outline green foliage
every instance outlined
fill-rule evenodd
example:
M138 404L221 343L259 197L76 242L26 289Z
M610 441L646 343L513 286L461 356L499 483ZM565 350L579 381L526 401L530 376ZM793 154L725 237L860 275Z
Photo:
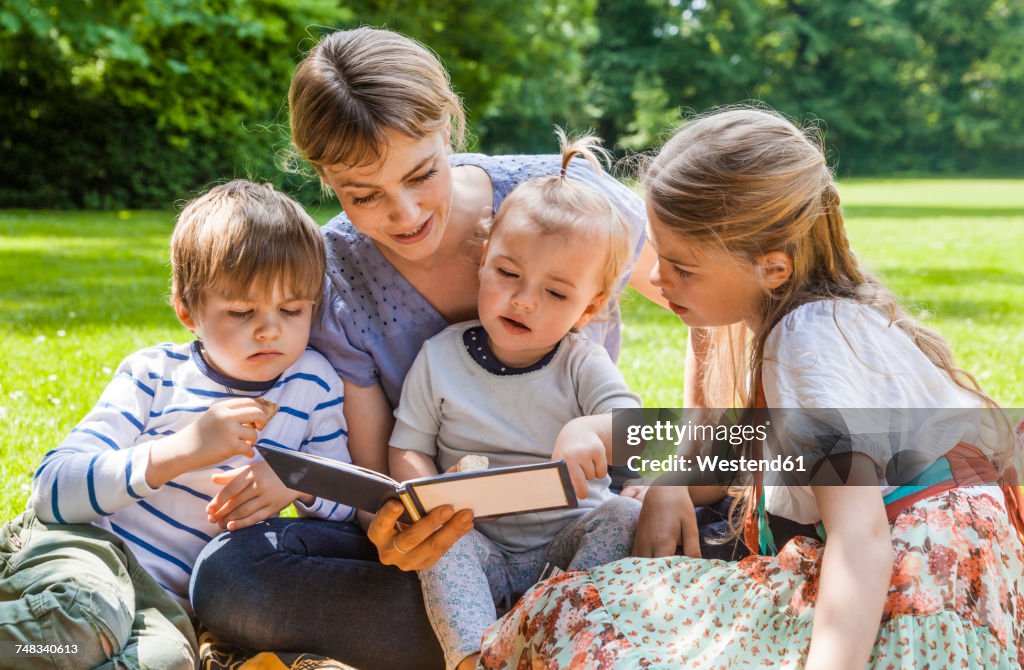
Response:
M366 25L385 27L412 36L433 49L448 68L456 91L462 96L477 144L490 152L553 152L558 148L552 133L553 123L575 128L586 121L577 111L582 101L582 48L599 37L592 17L598 0L479 0L472 2L452 2L448 0L424 0L414 3L379 0L358 0L347 4L354 19L340 27Z
M588 56L589 98L606 139L639 149L663 131L666 116L676 109L699 111L755 98L797 119L821 119L842 174L863 174L908 171L944 172L974 170L1007 172L1024 170L1024 97L1024 56L1018 46L1024 41L1024 6L1012 0L681 0L617 2L602 0L598 12L602 39Z
M5 0L0 13L0 206L51 207L167 207L218 181L243 175L272 182L311 204L320 200L318 184L280 171L274 161L287 142L286 90L295 64L325 31L362 25L389 27L421 40L439 54L466 104L475 148L491 152L553 152L552 124L575 130L594 128L609 146L639 150L656 145L682 109L689 112L756 99L800 120L820 120L840 174L886 174L905 171L1019 173L1024 167L1024 6L1019 0L485 0L475 2L370 0Z
M6 103L0 111L0 145L16 160L5 160L0 168L0 202L7 205L113 207L168 204L191 194L215 180L244 175L282 183L282 178L274 164L275 151L283 140L277 127L297 49L308 24L349 18L349 13L324 0L218 0L49 2L42 0L11 0L0 12L0 90Z

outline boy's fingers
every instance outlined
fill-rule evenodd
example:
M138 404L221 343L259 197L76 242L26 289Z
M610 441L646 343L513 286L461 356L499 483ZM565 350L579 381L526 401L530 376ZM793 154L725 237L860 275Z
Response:
M254 525L262 521L275 515L275 513L270 507L265 507L260 509L256 512L242 519L233 520L226 523L226 528L230 531L237 531Z
M223 485L223 488L216 494L207 507L207 511L221 507L226 502L250 485L250 480L245 476L249 469L248 465L225 472L222 472L211 475L211 481L216 484Z
M246 500L240 501L226 514L220 520L222 525L230 522L234 522L242 520L259 513L268 506L266 500L256 496L251 496Z

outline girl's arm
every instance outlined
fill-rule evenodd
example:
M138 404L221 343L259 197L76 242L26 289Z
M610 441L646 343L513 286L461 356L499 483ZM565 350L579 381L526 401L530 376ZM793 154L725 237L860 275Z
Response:
M359 511L359 521L367 530L368 537L377 547L381 562L408 571L429 568L460 538L473 528L473 514L469 509L457 513L449 506L437 507L424 518L405 529L400 529L395 525L405 509L399 501L390 501L374 515ZM394 428L394 417L382 387L378 385L362 387L345 381L345 416L349 431L349 450L354 463L385 474L389 473L389 441Z
M429 456L421 452L405 449L390 447L389 452L390 469L393 477L396 481L403 482L411 479L438 474L438 469L434 460Z
M889 526L879 486L848 485L812 487L827 534L812 632L812 638L806 666L807 670L847 668L861 670L866 666L879 630L893 565L893 551ZM855 480L874 475L874 463L865 455L854 453L851 457L851 473Z

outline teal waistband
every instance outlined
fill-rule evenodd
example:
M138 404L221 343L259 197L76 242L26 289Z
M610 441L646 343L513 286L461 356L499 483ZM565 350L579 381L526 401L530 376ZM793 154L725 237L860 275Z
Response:
M914 495L930 487L953 479L951 468L949 462L945 457L941 457L924 471L909 482L898 487L883 497L883 502L887 505L908 496Z

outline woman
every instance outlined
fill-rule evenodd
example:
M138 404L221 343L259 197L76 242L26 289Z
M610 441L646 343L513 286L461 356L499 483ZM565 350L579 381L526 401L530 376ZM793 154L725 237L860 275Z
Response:
M478 222L497 209L515 185L534 176L558 173L560 156L490 156L451 153L463 140L464 113L441 64L423 45L390 31L363 28L329 34L296 69L289 94L292 140L301 157L313 165L324 184L335 192L344 211L324 227L329 259L322 318L309 340L342 373L349 446L354 462L387 473L387 448L402 382L423 342L450 324L476 317L479 255ZM396 528L402 505L393 502L370 519L366 537L352 525L280 519L229 534L209 546L196 567L192 591L197 616L223 637L250 648L301 649L327 655L361 667L429 667L443 662L424 613L415 570L427 568L474 525L471 512L440 508L407 529ZM566 171L569 178L592 183L620 209L637 239L632 285L652 299L658 292L646 281L654 258L645 248L643 203L622 184L578 161ZM619 310L613 305L609 319L583 330L618 358Z

